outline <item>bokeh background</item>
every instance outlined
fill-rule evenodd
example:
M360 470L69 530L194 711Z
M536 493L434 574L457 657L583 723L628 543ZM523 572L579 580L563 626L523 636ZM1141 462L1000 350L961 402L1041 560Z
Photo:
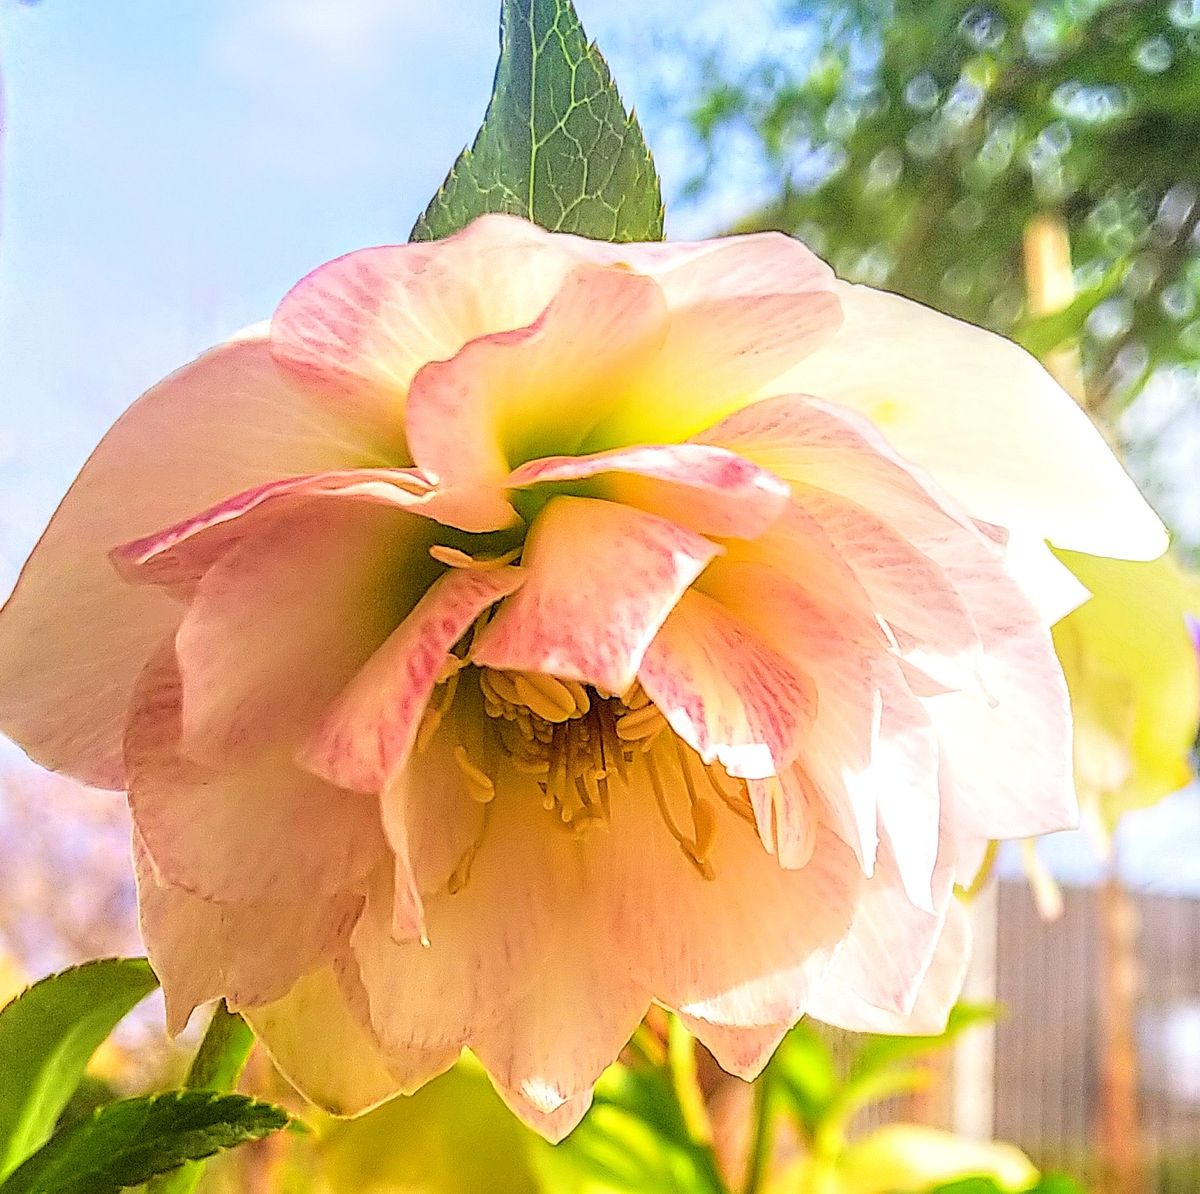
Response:
M641 117L664 179L673 239L768 227L799 234L846 276L895 290L1015 337L1043 358L1104 426L1174 531L1180 566L1200 561L1200 11L1197 0L912 0L790 3L786 0L577 0L581 15ZM139 392L183 360L268 313L287 288L316 264L362 245L401 240L481 118L496 54L496 0L0 0L0 77L5 95L0 224L0 592L6 592L61 494L106 428ZM1081 725L1078 765L1088 813L1085 830L1002 851L974 912L980 945L970 996L1007 1007L999 1024L966 1033L927 1091L878 1112L1015 1141L1036 1159L1122 1194L1200 1190L1200 796L1184 765L1196 718L1197 665L1182 614L1200 612L1200 591L1184 571L1105 575L1102 615L1059 634ZM139 952L122 801L42 774L0 742L0 987L98 953ZM179 1063L150 1012L124 1031L109 1078L132 1089Z

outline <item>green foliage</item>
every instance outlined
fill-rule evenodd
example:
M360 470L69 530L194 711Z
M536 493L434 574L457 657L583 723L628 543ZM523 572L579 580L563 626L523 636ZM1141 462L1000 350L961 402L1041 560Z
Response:
M93 961L40 980L0 1010L0 1163L1 1178L46 1141L79 1083L90 1057L121 1019L158 984L145 959L116 959Z
M1010 1194L1007 1188L989 1177L972 1177L937 1186L926 1194ZM1035 1184L1021 1194L1084 1194L1083 1188L1066 1176L1050 1174L1042 1176Z
M663 212L658 177L635 115L627 114L600 51L587 41L571 0L503 0L500 57L490 104L474 144L462 152L439 191L413 229L412 239L420 241L447 237L484 212L503 212L520 215L550 230L572 232L597 239L620 242L657 240L662 238Z
M1200 16L1194 4L1119 0L898 0L893 5L779 4L780 21L810 28L820 42L809 58L766 48L751 66L727 66L718 52L709 55L690 101L692 128L708 162L695 188L703 192L717 177L712 170L731 134L754 143L769 196L738 229L778 228L806 239L846 277L885 287L1006 334L1018 332L1031 348L1081 334L1091 397L1112 411L1128 400L1156 365L1200 363L1200 265L1195 234L1200 222ZM1069 228L1083 299L1046 334L1031 335L1024 304L1021 235L1032 216L1047 210L1061 214Z
M114 1194L183 1164L276 1132L289 1122L286 1111L243 1096L201 1091L174 1091L163 1094L119 1101L100 1108L93 1116L60 1133L13 1172L0 1186L0 1194Z
M585 1119L561 1145L551 1147L539 1141L532 1154L544 1189L550 1194L631 1194L654 1190L658 1194L721 1194L725 1190L710 1149L692 1140L666 1069L616 1066L605 1072L597 1086L594 1104Z
M240 1076L253 1045L253 1034L240 1015L229 1011L223 999L215 1005L205 1036L189 1068L184 1087L191 1090L222 1091L232 1089ZM193 1194L203 1171L203 1162L197 1161L186 1164L171 1172L155 1178L148 1187L147 1194Z

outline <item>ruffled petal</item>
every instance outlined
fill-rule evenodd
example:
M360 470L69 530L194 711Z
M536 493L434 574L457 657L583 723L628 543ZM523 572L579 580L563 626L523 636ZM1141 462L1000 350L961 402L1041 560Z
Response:
M297 768L286 756L274 751L232 772L212 771L179 755L181 686L173 652L168 647L146 669L135 690L126 738L126 765L132 816L159 882L222 903L302 902L346 892L371 871L385 850L377 804L338 790Z
M766 392L777 394L812 394L866 413L900 454L925 468L976 517L1076 551L1146 560L1160 555L1167 546L1166 532L1086 415L1031 355L1005 339L900 297L865 287L838 283L835 289L845 317L839 335L772 382Z
M310 381L402 444L404 399L415 374L426 362L449 359L468 341L484 335L523 327L534 321L552 299L569 270L583 260L573 241L553 237L525 221L502 215L483 216L456 235L437 243L379 247L358 251L321 266L295 286L278 307L271 325L272 352L290 374Z
M393 507L316 498L287 511L226 551L201 579L175 638L183 686L182 752L199 762L224 767L269 747L298 746L323 710L384 641L440 569L426 553L437 532L436 524Z
M655 637L638 671L639 682L673 729L707 763L718 761L733 776L756 779L777 774L798 753L802 734L811 723L816 710L814 686L811 681L712 598L696 591L684 594Z
M816 1019L850 1031L905 1035L940 1035L945 1029L950 1010L959 999L971 952L970 926L966 910L957 899L949 900L939 934L935 936L932 948L926 951L927 939L923 931L916 937L900 934L886 922L877 927L871 937L883 934L883 944L872 949L869 958L860 952L865 937L859 934L846 954L845 971L839 967L840 956L814 995L809 1012ZM912 956L912 962L929 953L914 993L899 1001L902 1006L885 1009L857 993L853 972L865 963L872 968L880 962L883 974L894 973L888 962L891 941L915 943L919 939L923 944ZM904 977L897 973L897 990L912 987L912 973Z
M809 864L798 870L785 870L765 853L753 827L721 805L715 812L715 833L708 857L714 877L706 880L680 850L662 822L650 792L639 789L613 804L612 832L595 845L597 873L604 875L614 956L628 958L635 979L647 985L660 1001L695 1019L732 1027L760 1027L794 1023L804 1011L809 993L848 929L863 878L851 851L829 832L821 831Z
M141 934L165 995L168 1031L180 1033L196 1006L223 996L235 1010L267 1004L284 997L300 976L320 967L340 950L361 909L361 897L349 894L321 897L314 894L304 901L218 904L159 881L143 843L135 831L134 852Z
M503 567L490 569L452 569L439 579L328 709L302 751L304 765L339 786L363 792L381 793L406 763L430 697L453 648L483 611L518 588L525 577L520 569Z
M601 691L620 695L632 685L649 645L678 600L719 550L713 543L666 520L618 504L594 499L559 496L550 500L538 516L526 541L521 564L528 575L520 590L502 603L495 617L476 639L470 655L476 664L497 669L535 671L592 684Z
M283 1076L306 1098L334 1116L355 1116L370 1110L399 1093L410 1093L451 1066L457 1058L460 1050L412 1051L404 1056L386 1055L371 1031L352 1010L331 967L324 967L300 978L284 998L263 1006L243 1009L243 1015Z
M498 1021L483 1030L471 1041L471 1048L488 1071L503 1099L531 1126L556 1140L574 1125L568 1107L586 1106L594 1083L629 1041L650 1004L650 993L629 977L604 934L604 925L588 902L564 917L552 951L535 984Z
M747 1082L755 1081L792 1026L791 1023L753 1027L733 1027L689 1016L682 1016L684 1024L711 1053L723 1070Z
M646 368L665 336L665 300L652 279L623 270L580 267L569 275L542 314L527 327L478 337L449 359L432 359L413 380L406 416L408 440L414 460L430 479L445 488L473 488L501 483L514 464L554 452L574 453L626 389L629 377Z
M789 498L789 487L767 471L726 450L696 443L626 448L582 456L557 456L530 461L511 472L504 486L518 488L599 478L593 488L597 496L653 513L702 534L743 538L756 538L780 515Z
M287 383L261 339L249 339L218 347L151 389L107 433L56 512L0 617L0 727L40 763L99 787L124 787L120 740L133 683L156 646L179 624L180 607L159 591L128 588L113 570L107 555L116 546L171 524L238 491L286 475L380 464L376 448L364 435L318 399Z

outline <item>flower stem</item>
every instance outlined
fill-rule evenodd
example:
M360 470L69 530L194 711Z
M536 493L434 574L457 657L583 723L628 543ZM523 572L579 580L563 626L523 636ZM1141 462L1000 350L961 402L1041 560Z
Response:
M774 1073L772 1064L768 1064L754 1084L754 1107L751 1139L742 1194L759 1194L767 1174L774 1143Z
M698 1078L695 1047L692 1036L678 1016L671 1015L669 1019L668 1038L668 1060L672 1083L689 1134L693 1142L706 1148L711 1147L713 1140L713 1129Z

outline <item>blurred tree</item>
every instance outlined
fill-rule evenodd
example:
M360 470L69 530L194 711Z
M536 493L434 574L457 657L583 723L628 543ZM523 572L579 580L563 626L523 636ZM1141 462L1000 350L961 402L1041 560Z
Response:
M1196 233L1200 218L1200 0L999 0L975 4L949 0L804 4L779 0L782 23L817 22L816 46L804 61L767 52L749 65L731 66L720 50L704 55L701 79L687 98L689 124L704 152L704 168L690 185L697 193L712 185L711 165L719 160L728 174L731 144L739 145L744 166L766 179L764 199L737 222L737 230L779 229L800 235L848 278L880 285L1017 338L1041 356L1080 334L1090 406L1111 414L1129 400L1157 365L1200 362L1200 269ZM1045 211L1060 213L1070 234L1079 296L1063 313L1036 315L1026 300L1021 258L1023 233Z

